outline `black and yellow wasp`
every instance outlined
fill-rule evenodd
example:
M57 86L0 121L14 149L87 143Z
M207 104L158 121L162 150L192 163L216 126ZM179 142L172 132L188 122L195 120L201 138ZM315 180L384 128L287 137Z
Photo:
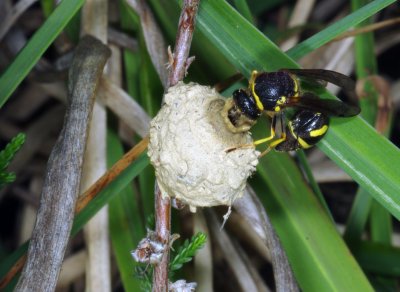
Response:
M234 132L244 132L249 130L256 122L263 112L272 117L271 133L269 137L255 141L254 146L276 139L270 143L267 151L274 148L278 151L287 151L310 148L321 140L328 130L329 124L329 117L351 117L360 113L360 107L338 100L322 99L313 92L303 90L302 86L303 82L313 85L326 86L327 81L342 88L347 94L351 101L355 102L357 98L355 94L355 84L351 78L338 72L320 69L283 69L276 72L261 72L253 71L247 89L241 89L234 91L232 99L226 102L224 109L224 115L228 126ZM291 118L287 118L286 108L294 108L294 113Z

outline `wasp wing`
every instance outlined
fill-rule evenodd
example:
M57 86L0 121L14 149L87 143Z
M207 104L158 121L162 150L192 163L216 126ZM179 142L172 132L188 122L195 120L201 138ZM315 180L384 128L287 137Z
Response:
M320 99L317 95L307 92L302 95L295 97L289 97L283 107L294 107L312 110L316 112L320 112L328 116L347 117L357 116L360 112L360 108L357 106L350 105L343 102L339 100L325 99Z
M320 69L282 69L282 71L286 71L301 77L311 78L311 79L327 81L340 87L347 91L355 91L355 84L353 80L348 76L335 71Z
M304 80L309 84L316 83L325 87L327 82L334 84L342 88L350 98L351 102L355 104L359 102L355 91L355 82L349 77L341 73L329 70L319 69L282 69L282 71L286 71L295 75Z

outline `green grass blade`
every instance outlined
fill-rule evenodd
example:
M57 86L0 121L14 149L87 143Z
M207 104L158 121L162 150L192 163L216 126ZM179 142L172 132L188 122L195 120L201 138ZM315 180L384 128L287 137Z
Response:
M116 195L142 171L149 163L147 153L143 153L129 166L91 201L75 218L71 233L74 236L96 213Z
M119 194L109 202L109 225L111 241L122 282L125 291L140 291L140 281L132 275L135 265L134 259L130 256L130 251L135 249L141 238L145 236L144 222L142 222L140 214L140 207L137 202L136 197L133 190L132 185L128 184L125 188L121 190ZM117 136L109 130L107 139L108 165L110 167L124 154L122 145Z
M360 240L365 227L367 223L368 217L371 207L372 201L371 197L364 189L360 189L355 198L353 204L351 211L349 215L348 220L345 231L343 237L350 247L354 245Z
M253 17L251 13L250 9L248 5L247 0L234 0L234 3L237 9L242 15L242 16L246 18L249 22L254 23Z
M296 277L304 290L311 291L342 290L360 291L371 290L371 287L355 261L350 255L344 243L304 183L296 168L285 155L270 153L265 160L266 166L259 181L263 187L257 189L264 195L266 186L272 191L266 202L267 209L288 253L290 261L295 271ZM352 119L333 119L331 128L320 147L347 172L362 184L392 212L400 218L399 206L400 200L399 169L394 166L400 164L400 151L384 138L379 135L360 118ZM202 0L198 17L198 27L224 54L233 65L247 77L253 69L272 71L287 67L297 67L296 63L280 51L278 47L252 26L225 2ZM322 98L333 98L328 94L324 94ZM340 272L335 267L341 266ZM353 24L347 24L349 28ZM349 285L355 285L351 289Z
M392 232L391 221L391 217L385 208L375 202L367 193L364 189L360 188L354 201L344 236L347 241L354 246L357 241L361 240L361 234L365 227L368 215L370 210L371 239L374 241L390 244L391 240L390 236ZM369 76L378 74L377 69L377 64L374 49L374 41L372 33L365 33L355 37L355 48L356 68L357 78L361 80ZM361 113L364 119L372 125L375 124L377 109L378 93L371 81L365 79L363 90L365 94L360 101L362 111ZM353 0L352 3L353 11L359 8L369 2L364 0ZM372 23L371 18L356 26L361 27Z
M197 28L201 30L239 71L246 76L250 76L251 70L258 70L267 69L270 71L275 71L284 67L297 67L298 65L292 60L284 55L276 45L270 41L259 31L255 28L229 5L222 1L217 1L213 2L208 0L201 2L197 19Z
M377 65L374 49L375 46L373 34L374 33L370 32L359 35L355 37L355 47L356 67L357 79L362 80L367 77L378 74ZM373 200L370 215L370 219L371 241L383 243L390 245L391 241L392 228L391 217L386 209L375 201ZM365 95L360 101L363 118L374 126L377 116L378 101L379 93L371 80L365 80L363 88ZM352 7L354 11L368 2L368 0L352 0ZM372 23L372 19L367 19L357 27L361 27ZM396 283L392 282L391 284L385 279L381 279L381 281L385 281L395 289Z
M371 220L370 224L371 232L371 239L372 241L386 244L390 246L392 241L393 228L392 223L392 218L390 214L381 205L374 201L372 205L371 212Z
M141 61L138 79L139 81L139 94L137 100L151 117L155 116L160 108L161 102L161 98L163 95L163 88L157 73L154 68L149 55L148 54L143 36L141 34L139 43L140 47L138 56ZM142 199L146 216L154 212L154 195L155 175L154 168L149 164L138 177L140 194L142 195Z
M392 3L396 2L396 0L375 0L347 16L336 22L327 28L304 41L299 44L286 52L293 59L297 60L311 52L327 43L340 34L344 32L358 24L371 16L375 14Z
M254 186L265 206L288 256L291 265L301 288L305 291L373 291L368 281L337 231L325 211L316 198L311 194L308 186L304 184L302 176L294 162L286 154L270 153L262 162L257 169Z
M303 150L300 150L296 153L299 160L299 162L304 172L309 184L320 203L325 209L325 210L332 221L334 223L334 219L332 214L330 211L326 201L319 187L319 186L314 177L311 169L307 160L307 156Z
M378 201L397 218L400 219L400 170L398 166L400 162L400 150L385 138L377 133L360 118L357 118L347 123L337 120L332 121L332 128L328 133L326 137L320 144L320 149L333 160Z
M1 108L13 92L34 66L46 50L78 11L83 4L85 0L69 0L67 1L62 1L59 5L32 37L24 48L19 53L16 58L6 70L0 78L0 106Z
M284 0L270 0L266 1L252 0L247 0L249 6L253 12L253 14L258 16L261 14L266 12L267 11L271 10L284 2Z
M365 270L371 273L379 275L393 277L398 279L400 276L400 249L397 247L393 247L377 243L367 242L361 242L355 252L355 256Z
M332 119L331 126L326 136L319 145L322 150L371 194L395 216L400 220L400 167L400 150L373 129L360 118L356 117L349 119ZM298 66L294 61L280 51L278 47L270 41L228 5L224 2L202 1L199 11L198 20L198 28L202 30L237 68L247 77L253 69L275 71L281 68L294 67ZM331 94L323 94L321 98L332 98ZM388 0L380 2L388 4Z
M129 94L139 102L148 114L153 115L159 108L161 103L161 99L155 101L155 97L162 97L162 86L159 78L148 55L141 30L139 21L132 10L125 6L121 10L121 24L124 29L133 29L139 33L136 33L139 45L138 52L125 51L123 60L125 72L125 82ZM139 194L141 205L141 213L145 218L142 219L145 221L148 215L153 213L154 203L154 182L155 178L154 171L149 164L139 175Z

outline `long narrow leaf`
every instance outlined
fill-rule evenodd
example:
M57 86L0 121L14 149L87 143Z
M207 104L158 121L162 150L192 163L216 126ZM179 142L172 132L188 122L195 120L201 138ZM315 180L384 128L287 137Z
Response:
M379 134L359 117L348 119L333 119L327 135L319 145L322 150L371 194L395 216L400 220L400 167L400 150L389 141ZM198 27L213 40L215 44L237 68L247 77L253 69L275 71L282 68L299 67L296 63L282 52L279 48L249 23L224 1L203 1L199 11L198 22ZM329 94L323 94L322 98L334 98ZM365 15L361 15L360 21L364 19ZM387 0L379 2L387 4Z
M352 256L323 208L304 183L302 185L302 176L293 162L288 156L273 153L261 163L256 174L254 186L258 194L263 194L261 198L278 233L300 286L305 291L372 291L368 281L355 260Z
M340 290L369 291L371 287L355 261L350 255L344 243L311 195L293 163L288 162L287 156L272 153L265 159L266 167L261 165L260 170L272 193L266 200L266 206L287 251L297 277L303 289L313 291ZM365 185L384 205L400 218L398 207L400 202L399 170L394 166L400 162L399 150L388 141L379 135L360 118L353 119L336 119L320 147L327 153L360 183ZM202 0L198 19L198 26L214 43L236 68L248 77L252 69L274 71L282 68L298 66L294 61L280 51L278 47L245 20L225 2ZM369 150L358 147L362 143L369 146ZM369 16L359 14L359 21ZM322 98L334 98L328 94L324 94ZM259 193L265 193L265 184ZM351 27L353 23L346 23L347 28ZM336 35L330 34L332 38Z
M322 46L340 34L344 32L358 24L371 16L375 14L387 6L397 1L395 0L375 0L360 9L338 21L333 24L319 33L313 36L294 47L286 52L293 59L297 60L314 50Z
M129 183L149 164L149 160L146 153L143 153L129 166L115 179L94 198L75 218L71 233L73 235L75 235L90 219L94 215Z
M27 75L43 54L68 23L81 7L85 0L69 0L67 1L62 1L58 7L54 11L40 28L32 37L27 44L21 51L16 58L3 74L0 78L0 106L1 108L13 92Z
M134 259L130 256L130 251L136 247L141 238L145 236L145 232L144 225L140 217L140 207L133 190L132 185L128 184L119 192L119 194L109 202L109 225L111 241L122 282L125 291L136 291L140 290L140 280L132 276L135 265ZM107 146L108 166L111 167L123 154L123 148L121 143L116 134L108 130L107 141Z

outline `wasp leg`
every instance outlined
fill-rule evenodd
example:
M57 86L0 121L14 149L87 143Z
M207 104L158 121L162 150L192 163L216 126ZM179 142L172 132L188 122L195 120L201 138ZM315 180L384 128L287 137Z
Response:
M225 149L225 152L228 153L239 149L250 148L254 148L254 144L252 143L248 144L244 144L240 145Z
M275 120L276 115L275 114L272 118L271 130L271 134L269 137L255 141L252 143L235 146L227 149L224 151L227 153L231 152L238 149L249 148L253 148L260 144L267 142L270 140L271 140L276 136L275 133ZM256 74L257 72L258 71L253 71L253 74Z
M276 140L271 143L266 150L259 155L259 159L260 158L267 154L268 152L279 144L286 140L285 124L284 115L284 114L280 112L274 115L273 114L271 125L271 135L268 137L254 141L253 143L240 145L229 148L224 151L228 153L238 149L249 148L253 148L259 145L270 141L277 137L276 130L276 128L280 126L281 127L280 132L280 137ZM279 124L277 127L277 122L279 119Z
M254 141L252 144L252 145L257 146L261 144L265 143L275 138L276 134L274 130L273 129L272 127L271 129L271 135L268 137Z
M275 127L276 129L276 120L277 122L276 116L278 115L273 115L271 125L271 132L270 136L265 138L254 141L253 144L254 146L258 146L259 145L267 142L275 138L276 136Z
M279 119L279 126L281 127L280 132L280 137L276 140L272 142L268 145L268 148L259 155L259 159L267 154L278 145L283 142L287 139L286 134L286 129L284 113L279 113L273 116L271 126L271 136L267 138L255 141L253 144L258 145L262 143L267 142L271 140L276 137L276 133L275 129L277 128L277 120Z

